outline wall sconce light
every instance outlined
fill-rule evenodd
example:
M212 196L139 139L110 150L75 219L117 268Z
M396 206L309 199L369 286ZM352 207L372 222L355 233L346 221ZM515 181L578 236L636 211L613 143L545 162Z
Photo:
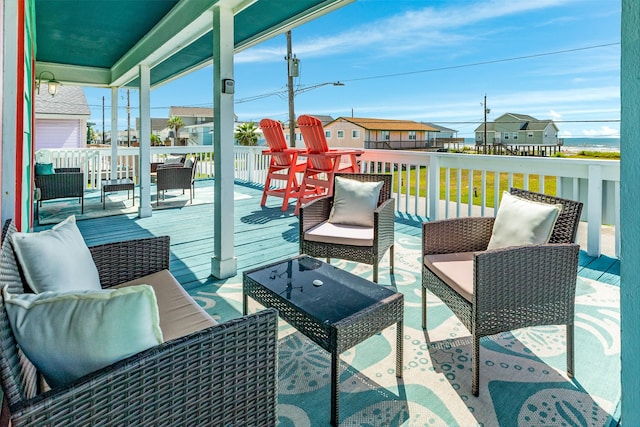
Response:
M37 92L39 95L40 91L40 87L42 80L42 75L46 73L50 74L51 78L47 83L48 88L48 92L52 97L56 95L59 86L61 86L61 83L56 80L55 81L55 76L52 72L48 71L43 71L38 75L37 82Z

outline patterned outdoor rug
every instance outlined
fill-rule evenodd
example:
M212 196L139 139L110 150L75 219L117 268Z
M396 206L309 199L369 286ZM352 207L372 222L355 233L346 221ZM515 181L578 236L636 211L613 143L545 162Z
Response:
M575 344L575 379L566 377L565 326L527 328L482 339L480 389L479 398L471 395L471 340L469 334L444 304L430 295L428 335L421 329L420 242L416 237L397 237L395 275L390 279L386 265L381 267L380 282L405 294L404 359L403 379L395 378L395 327L389 328L341 355L340 402L340 422L345 426L583 426L608 426L615 423L620 396L620 344L619 287L579 278L577 289ZM279 426L315 426L330 425L330 355L281 320L279 364ZM242 286L240 275L219 284L195 289L190 293L219 321L241 316L242 307ZM371 277L371 266L335 260L335 265L367 278ZM252 311L260 308L255 301L250 307Z
M100 191L85 191L84 213L81 213L81 206L77 198L57 199L43 202L42 207L38 209L38 224L42 225L59 223L71 215L75 215L77 220L91 219L108 216L127 214L137 214L139 206L139 188L136 188L135 206L127 195L127 191L109 192L106 196L105 209L100 198ZM167 190L164 200L157 204L155 186L151 190L151 200L152 210L179 208L197 205L213 203L213 185L209 184L201 187L196 186L194 197L190 203L188 190L184 194L179 190ZM252 196L239 193L234 193L234 201L249 198Z

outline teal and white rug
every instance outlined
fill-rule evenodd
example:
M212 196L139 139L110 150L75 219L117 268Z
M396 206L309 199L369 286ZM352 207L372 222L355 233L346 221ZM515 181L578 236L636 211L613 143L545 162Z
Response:
M620 342L619 287L580 278L577 285L575 336L575 379L566 377L566 347L564 326L535 327L501 334L481 340L480 397L471 395L471 340L468 332L445 305L430 296L428 335L421 328L420 239L412 237L400 237L396 244L395 276L389 277L387 263L380 269L380 283L402 292L405 297L404 356L403 379L395 378L395 327L389 328L341 355L340 404L340 426L604 426L615 425L616 410L620 400ZM281 320L280 332L278 413L281 426L311 427L330 425L330 355ZM219 322L240 316L242 309L242 283L239 275L220 284L195 289L190 292ZM335 265L367 278L371 277L371 266L335 260ZM255 301L250 310L259 310Z

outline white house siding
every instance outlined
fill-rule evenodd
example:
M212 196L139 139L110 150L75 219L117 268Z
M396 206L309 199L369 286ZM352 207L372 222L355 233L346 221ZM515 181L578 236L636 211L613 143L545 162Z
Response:
M86 124L84 120L80 119L36 119L35 146L36 150L47 148L78 148L86 146Z

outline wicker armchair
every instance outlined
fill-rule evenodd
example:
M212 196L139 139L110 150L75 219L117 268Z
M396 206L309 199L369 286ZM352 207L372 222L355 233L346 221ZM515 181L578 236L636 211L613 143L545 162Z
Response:
M156 199L158 206L160 202L160 197L161 193L164 200L164 193L166 190L177 189L182 189L184 195L184 190L188 189L190 192L190 204L194 196L194 186L195 174L197 163L197 159L188 160L181 166L176 167L172 164L166 165L158 165L156 172L156 184L157 192Z
M39 191L38 205L41 207L42 201L61 198L67 198L78 197L82 213L84 212L84 190L85 186L84 175L80 168L56 168L54 174L46 175L35 175L35 186Z
M270 309L223 323L159 345L80 378L70 385L42 392L33 366L18 349L0 296L0 382L12 425L17 426L133 426L156 425L191 426L274 426L277 422L277 312ZM89 248L98 268L102 285L107 287L165 269L169 267L169 238L165 236L102 245ZM0 278L6 283L22 280L14 259L6 250L11 245L3 245ZM3 239L9 228L8 223L3 230Z
M349 237L341 237L337 243L334 238L324 242L308 240L306 234L313 228L328 220L333 204L333 196L327 196L316 199L300 208L299 217L299 227L300 253L316 257L325 257L329 263L330 258L344 259L373 265L373 281L378 282L378 264L386 252L390 249L390 272L393 273L394 261L394 200L391 196L392 176L383 174L336 173L335 176L343 176L350 179L372 182L383 181L384 183L380 191L378 206L374 213L373 241L371 245L364 245L350 241Z
M554 227L548 244L521 246L487 250L495 218L491 217L474 217L449 219L423 223L422 312L422 329L427 327L426 307L427 289L446 304L472 334L472 352L473 364L472 393L477 396L479 391L479 341L481 337L531 326L567 324L567 373L573 378L573 351L574 305L578 263L579 246L574 244L583 203L512 188L509 193L523 198L549 204L562 204L562 209ZM458 291L464 287L435 267L436 263L456 262L455 269L468 271L472 278L471 298L466 298Z

